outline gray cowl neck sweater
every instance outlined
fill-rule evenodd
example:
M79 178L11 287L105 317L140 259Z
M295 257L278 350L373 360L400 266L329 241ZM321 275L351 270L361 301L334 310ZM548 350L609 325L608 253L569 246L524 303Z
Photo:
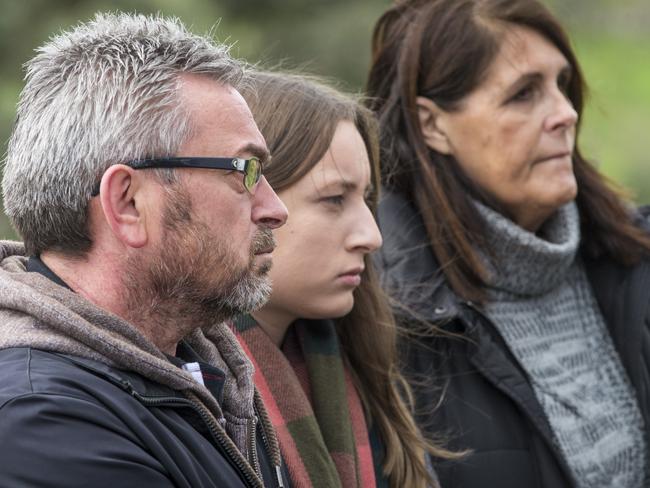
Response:
M577 256L580 239L579 213L574 202L565 205L548 220L536 235L523 229L498 213L476 202L477 207L487 226L486 241L491 254L484 257L490 275L488 292L489 300L484 309L529 377L536 396L547 416L558 446L563 453L580 487L639 488L643 486L645 473L645 448L642 417L631 385L614 346L588 281L582 262Z
M55 283L41 274L25 272L26 259L21 243L0 240L0 345L0 349L15 347L28 347L96 360L114 367L137 373L155 382L181 392L202 404L212 414L247 460L252 459L253 453L248 453L248 430L255 425L253 367L234 335L226 324L217 324L205 331L197 330L184 339L207 363L222 370L226 377L223 389L223 401L220 405L210 392L193 378L191 374L172 364L161 351L150 342L133 326L119 317L99 308L79 295ZM266 432L272 446L278 446L272 427L267 426Z

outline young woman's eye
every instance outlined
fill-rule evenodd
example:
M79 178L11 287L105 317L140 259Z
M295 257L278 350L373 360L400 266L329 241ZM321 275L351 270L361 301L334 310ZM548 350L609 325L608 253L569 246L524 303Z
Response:
M330 195L332 196L323 197L322 201L326 203L331 204L337 206L342 206L344 202L344 195L340 194L338 195Z

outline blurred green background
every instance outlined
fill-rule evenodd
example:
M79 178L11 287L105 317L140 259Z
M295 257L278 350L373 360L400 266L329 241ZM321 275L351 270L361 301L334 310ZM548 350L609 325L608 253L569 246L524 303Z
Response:
M180 17L196 32L205 33L217 22L216 38L233 44L233 54L250 61L273 65L282 62L287 66L300 66L310 71L339 79L344 87L355 91L362 89L369 62L369 43L372 26L383 10L390 4L389 0L24 0L0 0L0 151L4 157L23 77L22 64L33 55L33 50L54 34L91 17L95 11L120 10L147 13L159 12ZM591 89L589 103L583 122L582 144L584 153L597 163L601 169L615 181L631 190L633 198L639 203L650 202L650 167L646 153L650 147L650 138L647 133L650 122L650 0L545 0L569 29ZM14 238L13 232L2 213L0 217L0 238Z

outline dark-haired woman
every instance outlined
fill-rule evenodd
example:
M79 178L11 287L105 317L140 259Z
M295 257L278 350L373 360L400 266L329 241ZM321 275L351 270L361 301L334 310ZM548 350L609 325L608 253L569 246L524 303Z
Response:
M418 335L406 348L409 374L418 386L415 400L423 427L448 434L453 449L473 449L471 454L460 460L435 464L442 485L458 488L483 487L647 487L650 408L650 267L647 260L650 244L644 217L629 206L581 154L576 139L583 107L584 80L564 30L548 10L536 0L415 0L399 2L378 20L373 38L373 62L368 83L371 106L380 118L383 180L387 193L380 206L379 218L384 240L380 260L386 287L397 301L401 319Z
M272 163L263 169L266 177L290 211L291 219L283 231L274 233L277 240L270 276L274 285L270 300L261 310L237 322L239 340L255 365L255 382L270 413L293 486L335 488L387 486L395 488L435 486L435 481L424 460L427 452L445 456L445 452L424 441L401 394L409 392L396 364L396 331L390 308L373 273L369 254L381 245L381 237L373 215L379 184L377 128L373 114L355 100L313 79L292 74L250 73L251 88L242 91L273 156Z

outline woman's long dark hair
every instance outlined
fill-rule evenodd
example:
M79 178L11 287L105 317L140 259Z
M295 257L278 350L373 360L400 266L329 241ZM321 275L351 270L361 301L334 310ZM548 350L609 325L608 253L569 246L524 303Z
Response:
M447 458L455 456L423 438L415 424L410 409L410 390L397 366L396 327L390 307L376 277L371 259L367 256L361 285L354 291L354 306L350 313L336 321L340 341L369 421L378 427L385 446L384 471L394 488L432 486L433 482L427 470L424 456L426 452L438 457ZM322 159L330 145L336 128L341 121L352 121L363 139L369 156L373 188L378 189L380 185L378 130L375 116L355 98L341 93L313 77L282 73L254 72L249 75L250 87L242 92L268 145L273 159L265 174L272 187L277 191L290 187L302 178ZM374 213L377 205L377 194L370 195L369 204Z
M527 27L539 33L558 48L573 69L567 95L578 114L582 115L586 88L580 68L565 31L546 7L536 0L407 0L398 2L378 20L373 34L372 63L367 86L369 107L379 116L383 183L387 188L403 194L414 203L424 222L432 250L453 290L462 298L480 303L484 301L485 271L475 246L482 246L483 224L471 201L472 197L479 199L501 211L496 202L491 201L465 176L454 158L427 147L422 136L415 99L420 95L429 98L445 111L455 111L466 96L479 86L499 51L504 32L512 25ZM650 238L634 225L631 213L620 194L582 155L576 139L573 167L578 186L577 204L580 212L583 250L591 257L606 255L625 265L633 264L650 250Z

